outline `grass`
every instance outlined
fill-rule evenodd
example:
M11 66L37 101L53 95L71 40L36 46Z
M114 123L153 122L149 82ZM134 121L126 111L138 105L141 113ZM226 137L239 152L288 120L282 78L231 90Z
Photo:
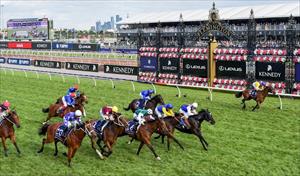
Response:
M52 81L49 81L48 75L42 75L37 79L35 73L29 73L26 79L23 72L15 72L14 77L8 71L6 76L2 70L0 76L0 101L7 99L16 107L21 119L21 128L16 129L17 139L22 155L18 157L14 147L8 139L9 157L4 157L2 145L0 151L0 174L5 176L12 175L88 175L298 175L300 171L300 118L299 100L283 99L283 110L277 109L279 102L276 97L268 97L258 112L251 112L250 108L255 102L247 102L248 107L246 111L241 110L240 101L234 97L232 93L213 92L213 102L207 100L208 92L203 90L189 89L181 89L182 93L188 96L184 98L176 98L177 88L157 86L158 93L162 94L166 102L172 102L177 110L182 103L197 101L201 107L210 109L217 124L213 126L204 121L202 131L209 144L209 151L204 151L198 139L194 136L176 132L176 136L186 148L183 152L176 144L171 143L171 151L167 151L166 145L161 144L159 140L151 140L162 160L156 161L148 148L143 148L139 157L136 153L139 143L127 144L128 138L124 137L119 139L114 147L114 153L106 160L100 160L90 146L90 141L86 137L72 162L72 168L66 167L67 160L61 153L67 149L59 143L59 156L54 158L54 144L46 145L43 154L36 154L41 144L42 137L37 135L37 131L46 116L41 110L66 92L67 88L77 81L72 77L65 78L67 82L63 83L61 77L52 76ZM88 119L98 119L98 109L105 104L117 105L120 109L133 99L138 97L138 92L143 89L152 87L151 85L135 83L137 92L133 92L130 82L122 81L115 82L116 88L112 89L110 81L102 80L97 80L97 87L93 87L93 81L89 79L81 79L80 89L88 95L89 103L86 108ZM131 117L132 113L121 111ZM54 122L62 120L57 118L50 121Z

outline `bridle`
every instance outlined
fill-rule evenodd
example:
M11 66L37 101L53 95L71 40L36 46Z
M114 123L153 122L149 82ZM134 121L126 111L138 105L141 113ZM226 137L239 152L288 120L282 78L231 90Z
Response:
M17 126L18 125L9 118L9 117L13 115L11 114L10 114L6 116L5 115L4 120L6 120L12 124ZM0 126L2 124L1 122Z
M114 120L113 123L118 126L123 127L129 126L128 125L127 121L125 125L120 119L120 118L124 116L120 115L116 117L117 118L114 118L118 120Z

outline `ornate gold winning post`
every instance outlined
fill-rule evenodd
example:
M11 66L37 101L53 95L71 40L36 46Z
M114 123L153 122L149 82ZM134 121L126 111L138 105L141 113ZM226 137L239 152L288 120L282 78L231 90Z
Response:
M209 73L208 74L208 84L211 88L212 87L214 78L215 78L216 74L216 61L214 59L214 51L218 46L217 42L214 37L211 41L210 39L209 48L208 69Z

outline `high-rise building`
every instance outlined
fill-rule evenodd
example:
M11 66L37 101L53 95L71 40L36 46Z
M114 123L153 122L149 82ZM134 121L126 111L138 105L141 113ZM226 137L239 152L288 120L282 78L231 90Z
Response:
M95 26L91 26L90 30L95 32L96 31L96 27Z
M116 15L116 23L122 20L123 19L119 16L121 15Z
M112 16L110 22L111 24L111 28L109 29L115 29L115 24L114 17Z
M101 32L99 31L103 30L101 25L101 21L97 21L96 24L96 32Z

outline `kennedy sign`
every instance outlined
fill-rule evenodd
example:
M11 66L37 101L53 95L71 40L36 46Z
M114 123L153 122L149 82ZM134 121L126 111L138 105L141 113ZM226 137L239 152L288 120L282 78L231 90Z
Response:
M14 58L8 58L7 62L8 64L23 65L29 66L30 64L30 59L26 59Z
M51 43L45 42L36 42L32 43L32 49L51 49Z
M239 78L245 78L246 76L246 62L238 61L217 61L216 66L216 71L217 77L222 77Z
M60 70L61 66L61 62L51 61L39 60L35 60L34 62L34 66L40 67L55 68L59 68Z
M138 73L138 67L125 66L111 65L104 65L104 72L107 73L121 74L132 75L137 75Z
M189 59L183 59L183 75L189 75L203 77L207 77L207 60L203 60Z
M66 69L73 70L88 71L94 72L98 72L98 64L94 64L82 63L66 62Z
M157 71L157 58L153 57L141 57L140 60L140 67L141 71L150 71L154 72Z
M180 69L180 62L179 58L160 58L160 73L173 73L178 74Z
M281 63L276 63L260 62L256 62L256 79L264 80L279 81L284 81L285 79L285 64Z

